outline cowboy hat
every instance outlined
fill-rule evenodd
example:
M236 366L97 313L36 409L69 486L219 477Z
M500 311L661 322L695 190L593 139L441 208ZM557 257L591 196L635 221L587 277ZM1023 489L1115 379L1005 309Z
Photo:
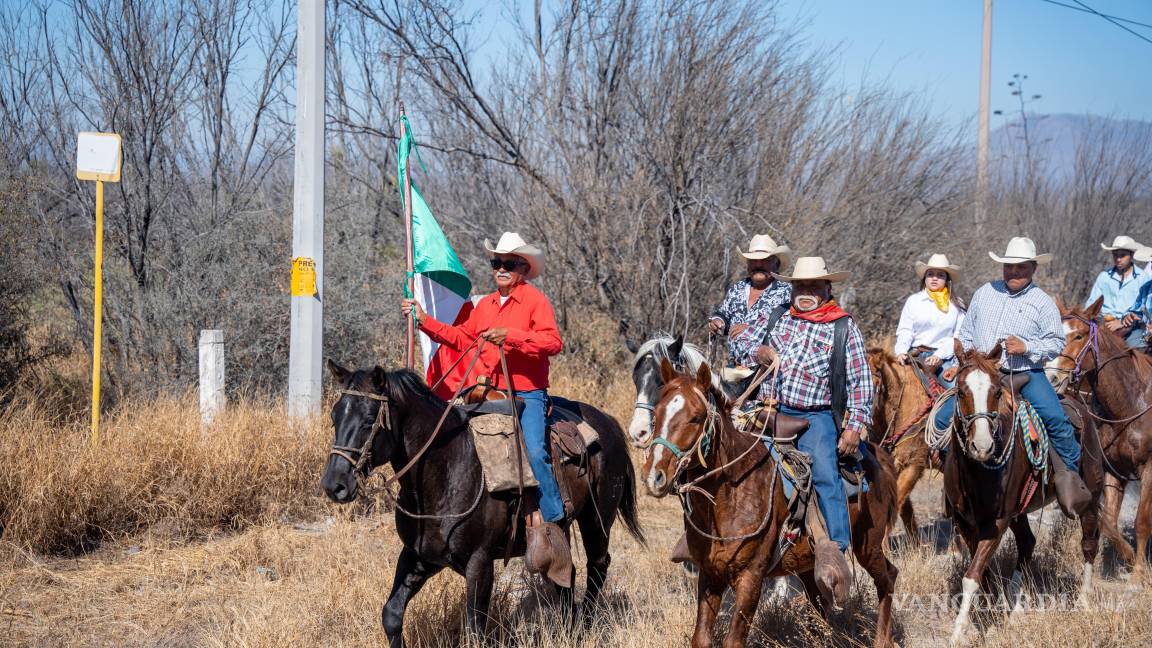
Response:
M915 270L919 278L922 280L928 270L933 269L944 271L950 277L952 281L957 281L960 269L960 266L952 265L944 254L933 254L929 259L927 263L917 261L915 265Z
M1141 245L1134 251L1133 257L1135 261L1143 263L1152 262L1152 247Z
M1004 256L999 256L989 251L989 256L996 262L1004 264L1013 264L1033 261L1039 264L1045 264L1051 261L1053 257L1052 253L1037 254L1035 244L1029 237L1014 237L1008 243Z
M832 282L843 281L852 274L847 271L832 273L828 271L823 257L801 257L797 259L792 276L773 273L776 279L787 282L822 280Z
M529 280L538 277L543 267L543 251L536 247L526 243L519 233L511 232L504 232L494 248L488 239L484 239L484 247L491 254L508 254L520 256L529 264L529 268L524 278Z
M770 236L761 234L752 237L747 252L741 251L737 246L737 251L746 259L752 260L765 259L776 255L780 261L781 267L786 267L790 260L791 252L789 245L778 245Z
M1102 249L1106 251L1125 250L1135 252L1141 245L1130 237L1125 235L1122 235L1115 238L1111 246L1101 243Z

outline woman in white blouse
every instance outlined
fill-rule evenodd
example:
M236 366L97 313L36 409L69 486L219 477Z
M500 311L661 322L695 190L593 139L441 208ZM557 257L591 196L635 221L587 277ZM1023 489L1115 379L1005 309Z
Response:
M897 330L896 342L893 350L901 364L908 364L910 350L919 347L927 347L934 350L930 355L921 355L920 360L927 366L935 370L954 363L954 337L959 330L966 310L963 303L951 293L953 283L957 278L960 267L950 264L945 254L933 254L927 263L917 262L915 268L923 289L908 297L903 307Z

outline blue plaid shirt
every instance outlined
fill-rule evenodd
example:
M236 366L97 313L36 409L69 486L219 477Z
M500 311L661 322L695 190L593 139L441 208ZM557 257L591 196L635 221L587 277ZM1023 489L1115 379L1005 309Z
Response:
M1139 303L1138 298L1142 294L1142 288L1148 283L1149 273L1133 265L1131 269L1131 276L1125 281L1113 267L1100 273L1095 282L1085 305L1091 305L1100 295L1104 297L1101 315L1117 319L1123 318L1125 314L1131 311L1134 305Z
M791 283L775 280L768 286L752 306L748 306L747 300L751 286L751 279L744 279L733 284L727 292L724 300L711 317L722 319L725 323L724 333L728 333L735 324L748 324L747 329L728 339L729 359L731 365L750 367L756 366L755 351L765 336L769 317L774 309L791 302Z
M1053 299L1033 283L1016 294L1010 294L1004 281L998 280L981 286L973 296L966 316L957 336L964 348L988 352L1000 341L1011 335L1023 340L1027 350L1024 355L1014 356L1002 351L1002 367L1012 371L1042 369L1045 363L1062 353L1065 343L1061 314Z
M834 336L834 322L816 323L793 317L790 313L784 313L771 334L770 345L780 356L780 369L775 381L765 381L760 390L760 399L767 400L774 395L781 405L799 409L811 410L831 407L830 365ZM864 339L854 320L849 327L846 343L847 383L847 409L844 430L857 430L862 436L870 424L873 395L873 386L867 361Z

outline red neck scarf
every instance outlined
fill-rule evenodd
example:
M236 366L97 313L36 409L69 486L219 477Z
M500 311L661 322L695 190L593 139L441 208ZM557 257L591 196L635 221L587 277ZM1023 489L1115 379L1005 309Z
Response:
M815 309L806 312L798 311L793 305L790 309L790 314L794 317L803 320L816 323L823 323L832 322L844 317L849 316L847 312L840 308L833 298Z

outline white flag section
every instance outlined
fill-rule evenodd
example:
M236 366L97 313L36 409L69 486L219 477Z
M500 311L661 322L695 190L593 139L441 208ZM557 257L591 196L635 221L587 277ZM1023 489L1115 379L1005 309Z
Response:
M415 278L415 297L428 315L437 321L450 324L454 323L467 298L442 285L427 275L416 273ZM439 345L421 331L419 335L423 365L427 369Z

